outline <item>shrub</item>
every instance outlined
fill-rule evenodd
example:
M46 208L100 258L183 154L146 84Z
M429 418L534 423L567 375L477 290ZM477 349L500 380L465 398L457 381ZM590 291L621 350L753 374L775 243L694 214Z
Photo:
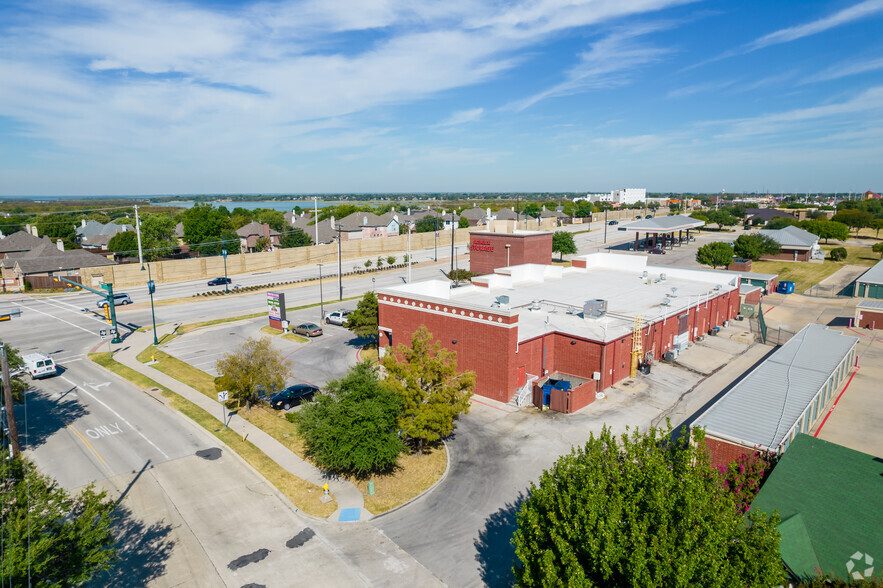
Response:
M841 247L830 250L830 258L834 261L840 261L845 260L847 256L847 252L845 248Z
M364 265L366 268L370 268L373 264L372 260L369 259L364 262Z
M391 266L395 264L396 260L396 257L391 255L386 258L386 260L387 264Z

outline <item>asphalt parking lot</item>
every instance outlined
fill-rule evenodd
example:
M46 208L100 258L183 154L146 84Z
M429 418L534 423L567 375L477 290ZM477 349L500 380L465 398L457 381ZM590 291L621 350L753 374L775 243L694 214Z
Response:
M165 352L213 376L217 376L216 363L223 355L236 349L248 338L271 337L274 346L282 352L290 367L292 377L287 384L304 383L322 387L329 381L343 376L357 361L357 353L365 341L356 337L345 328L319 322L320 309L316 307L288 313L287 319L294 325L304 322L313 322L322 326L323 334L304 343L293 341L261 332L261 328L270 325L266 317L217 325L192 331L160 347ZM340 308L353 309L356 301L346 303L326 307L326 312Z

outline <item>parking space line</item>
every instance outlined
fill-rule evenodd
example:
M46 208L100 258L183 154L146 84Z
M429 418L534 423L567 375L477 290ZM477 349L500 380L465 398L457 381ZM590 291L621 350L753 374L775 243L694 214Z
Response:
M82 387L76 384L64 376L59 376L59 377L86 394L101 404L129 426L134 431L139 435L160 453L167 459L170 457L128 421L103 401Z

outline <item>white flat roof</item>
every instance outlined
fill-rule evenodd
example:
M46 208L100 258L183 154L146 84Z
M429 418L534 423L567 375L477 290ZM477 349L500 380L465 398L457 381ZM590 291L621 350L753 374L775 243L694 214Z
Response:
M648 219L638 220L623 227L628 231L644 232L653 233L667 233L682 230L697 228L705 225L704 221L699 220L682 215L673 215L669 216L659 216Z
M678 315L702 301L739 287L738 275L730 272L701 270L672 266L648 265L648 257L617 254L604 252L573 258L586 261L587 268L529 264L497 269L495 274L474 278L475 282L487 283L488 287L472 285L452 289L448 280L431 280L379 290L378 294L398 295L427 301L442 302L481 312L490 309L504 315L518 315L518 341L525 341L549 332L560 332L597 341L612 341L632 332L635 315L641 314L646 323ZM582 314L584 302L595 299L607 300L607 315L602 318L584 318ZM509 296L508 309L497 302L500 296Z

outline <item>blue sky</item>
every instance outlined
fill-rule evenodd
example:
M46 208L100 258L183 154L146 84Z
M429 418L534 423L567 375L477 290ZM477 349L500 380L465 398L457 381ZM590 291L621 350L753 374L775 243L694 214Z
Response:
M652 191L858 191L883 189L883 0L846 1L520 0L312 0L292 2L160 2L149 0L15 0L0 3L0 195L468 191L602 191L620 187L644 187Z

